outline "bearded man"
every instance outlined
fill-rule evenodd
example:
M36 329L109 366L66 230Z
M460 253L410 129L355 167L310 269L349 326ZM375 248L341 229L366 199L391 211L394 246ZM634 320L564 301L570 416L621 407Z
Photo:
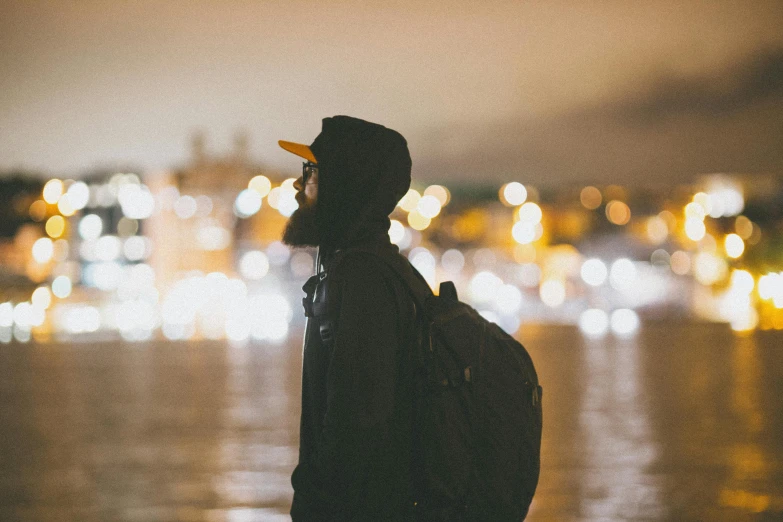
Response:
M404 270L413 270L389 237L389 215L410 186L411 160L405 139L397 132L380 125L343 115L323 119L321 132L310 145L281 141L279 146L305 159L302 176L295 182L299 207L290 217L282 240L290 246L318 246L317 273L303 286L307 296L303 301L307 322L304 339L299 461L292 475L294 497L291 512L293 521L408 521L413 519L412 464L412 399L410 348L415 332L416 308L403 283L383 263L397 263Z

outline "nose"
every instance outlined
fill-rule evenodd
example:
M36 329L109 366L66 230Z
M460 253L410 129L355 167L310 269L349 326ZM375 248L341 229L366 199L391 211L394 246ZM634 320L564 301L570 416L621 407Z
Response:
M304 189L303 177L301 176L297 178L293 185L296 190L299 191L303 191Z

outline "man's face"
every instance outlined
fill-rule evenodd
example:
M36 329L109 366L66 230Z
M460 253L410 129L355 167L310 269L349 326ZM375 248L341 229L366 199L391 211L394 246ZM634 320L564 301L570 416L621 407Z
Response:
M285 228L282 239L284 243L290 246L318 246L319 242L318 231L316 219L316 207L318 192L318 167L308 169L306 165L304 170L305 174L295 181L294 187L297 191L295 198L300 207L290 216Z

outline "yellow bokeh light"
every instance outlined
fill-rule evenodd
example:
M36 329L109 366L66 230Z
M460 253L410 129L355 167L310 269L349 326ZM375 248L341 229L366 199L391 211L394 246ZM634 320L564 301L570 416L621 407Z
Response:
M261 197L266 197L269 193L271 189L271 182L265 175L259 175L254 177L250 180L248 184L248 188L255 191L261 195Z
M752 231L751 235L747 240L748 244L755 245L759 243L762 237L761 228L756 224L752 222Z
M421 196L415 189L409 189L408 191L401 199L398 203L398 206L407 212L413 211L417 206Z
M36 200L30 205L29 212L30 217L35 221L40 222L45 218L47 211L47 206L45 201L41 200Z
M519 207L518 214L520 221L531 224L535 224L541 221L542 217L542 210L536 203L528 202Z
M724 247L726 252L728 256L735 259L740 257L743 253L745 248L744 242L740 236L736 234L730 234L725 237L724 243Z
M58 238L62 236L64 232L65 228L65 221L63 217L59 215L56 215L49 218L46 223L45 228L47 234L52 238Z
M597 208L601 205L602 201L602 196L600 190L593 186L587 186L582 189L580 193L580 201L583 206L589 210L593 210Z
M517 206L523 204L526 200L528 195L527 190L524 185L515 181L503 185L499 192L500 199L502 203L508 206Z
M744 240L748 239L752 236L753 232L753 224L751 220L744 216L741 215L736 218L735 223L735 230L738 235Z
M296 180L296 178L287 178L281 183L280 187L284 190L295 190L294 186L293 186Z
M608 203L606 207L606 216L610 222L616 225L625 225L631 220L631 211L627 204L618 200L613 200Z
M451 196L449 190L445 187L441 185L431 185L424 190L423 196L433 196L439 201L441 206L446 206L450 202Z
M50 204L56 204L63 193L64 186L62 181L58 179L51 179L44 185L43 189L42 194L44 201Z
M416 230L421 231L427 228L431 224L431 219L424 216L415 209L408 214L408 223L410 227Z

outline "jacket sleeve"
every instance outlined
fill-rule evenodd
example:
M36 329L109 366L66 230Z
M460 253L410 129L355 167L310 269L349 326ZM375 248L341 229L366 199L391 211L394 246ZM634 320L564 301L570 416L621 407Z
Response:
M366 490L377 482L369 477L375 467L382 467L384 445L388 447L389 426L395 405L395 388L398 364L398 313L394 291L377 270L372 272L370 263L360 257L346 260L340 266L342 277L337 274L339 310L337 314L334 342L327 373L327 403L322 432L314 459L297 467L292 479L298 504L318 520L349 520L374 492ZM300 520L310 520L308 515Z

